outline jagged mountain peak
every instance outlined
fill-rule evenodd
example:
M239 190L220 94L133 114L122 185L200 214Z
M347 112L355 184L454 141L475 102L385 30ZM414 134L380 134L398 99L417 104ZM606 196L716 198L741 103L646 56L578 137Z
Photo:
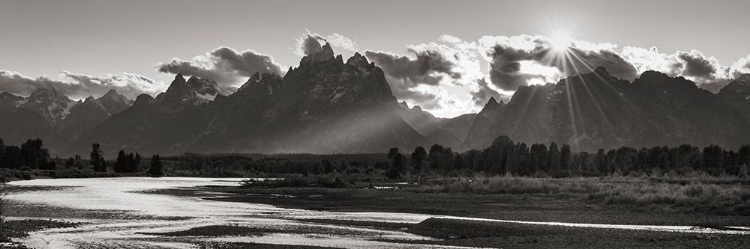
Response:
M201 79L192 75L187 82L188 86L189 86L199 94L204 95L214 95L212 96L220 95L227 96L231 94L229 90L219 86L217 82L206 79Z
M405 109L409 110L409 109L408 105L406 101L403 101L398 104Z
M133 104L133 106L142 106L147 105L152 101L155 99L151 96L147 94L139 94Z
M349 65L361 67L365 67L365 66L369 65L369 63L366 57L357 52L354 55L347 60L346 64Z
M610 75L606 68L601 66L598 66L593 72L598 75L602 76L607 75L605 76L610 76Z
M494 111L499 108L503 107L505 104L504 102L500 101L499 102L493 97L491 97L487 102L481 111L481 112Z
M657 71L652 70L648 70L644 72L637 78L639 79L653 81L666 80L670 78L667 74Z
M110 101L114 102L130 104L130 100L128 99L123 95L119 94L116 90L112 89L111 88L108 92L98 99L98 100L103 101Z

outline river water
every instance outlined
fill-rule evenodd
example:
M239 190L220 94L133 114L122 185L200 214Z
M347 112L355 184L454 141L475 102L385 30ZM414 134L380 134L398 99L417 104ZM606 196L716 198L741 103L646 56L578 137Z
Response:
M304 219L324 219L389 222L396 223L418 223L435 215L396 213L362 212L329 212L281 208L261 204L215 201L199 198L143 193L148 190L181 188L210 185L237 186L242 179L214 178L183 178L175 177L161 178L129 177L125 178L54 179L41 179L26 181L16 181L8 184L29 189L8 194L4 199L16 205L34 207L45 207L96 213L115 213L128 214L109 218L94 215L90 218L85 216L71 218L63 212L50 212L42 218L62 219L86 223L76 228L49 229L33 233L20 242L34 248L99 248L103 247L140 248L186 248L195 247L197 242L213 241L220 242L242 242L361 248L412 248L430 246L434 248L456 248L422 244L418 245L407 243L413 240L436 240L431 238L398 231L305 222ZM268 233L258 236L196 237L171 237L142 234L179 231L210 225L232 225L288 231ZM534 222L482 219L475 219L491 222L508 222L549 225L623 229L630 229L706 233L733 233L750 234L750 231L700 229L684 226L648 226L626 225ZM443 217L458 219L474 219L462 217ZM8 219L22 219L26 217L14 217ZM306 233L298 231L322 231ZM382 242L386 240L403 242Z

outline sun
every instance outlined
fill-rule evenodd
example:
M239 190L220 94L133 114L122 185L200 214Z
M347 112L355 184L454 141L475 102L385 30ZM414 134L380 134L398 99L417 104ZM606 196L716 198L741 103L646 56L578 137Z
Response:
M550 39L550 45L552 50L554 51L561 52L565 51L572 45L573 41L570 37L570 36L562 32L555 32L549 37Z

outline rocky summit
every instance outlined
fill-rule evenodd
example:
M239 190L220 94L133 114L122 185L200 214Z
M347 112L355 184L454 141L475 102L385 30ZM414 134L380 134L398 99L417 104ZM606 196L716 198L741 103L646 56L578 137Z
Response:
M291 69L283 76L268 74L255 74L233 94L216 98L200 98L204 94L197 89L205 89L206 84L190 84L202 80L192 77L187 81L179 74L166 91L152 100L141 96L132 107L113 117L89 132L70 147L69 153L84 150L94 142L102 142L102 147L113 151L121 148L148 153L177 154L187 152L203 152L321 153L376 152L386 150L391 147L413 148L417 146L428 146L432 142L406 122L403 117L403 109L392 94L382 70L371 63L362 55L356 54L344 62L341 56L334 56L327 43L322 50L302 58L299 67Z

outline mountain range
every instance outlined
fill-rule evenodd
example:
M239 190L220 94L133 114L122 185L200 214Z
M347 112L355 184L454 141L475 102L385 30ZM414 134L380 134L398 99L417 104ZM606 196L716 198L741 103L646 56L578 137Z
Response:
M750 141L750 74L739 77L716 94L698 88L695 83L681 77L670 77L659 72L647 71L631 82L613 77L603 68L563 79L555 84L522 86L506 104L491 98L481 111L452 118L438 118L416 106L410 107L393 96L383 71L358 52L344 62L341 55L335 56L329 44L325 44L321 51L302 57L298 68L290 68L285 75L255 74L238 89L226 89L209 80L177 74L166 91L154 97L144 94L131 101L112 90L101 97L74 101L50 87L40 88L27 97L0 92L0 137L8 144L19 144L30 138L42 138L52 154L63 156L88 153L92 143L100 143L106 155L114 155L120 149L146 154L217 153L348 153L383 152L394 146L409 151L418 146L429 146L436 143L460 150L485 148L499 135L507 135L515 141L531 143L566 143L578 150L592 151L600 148L633 147L688 144L701 146L716 144L733 148Z

